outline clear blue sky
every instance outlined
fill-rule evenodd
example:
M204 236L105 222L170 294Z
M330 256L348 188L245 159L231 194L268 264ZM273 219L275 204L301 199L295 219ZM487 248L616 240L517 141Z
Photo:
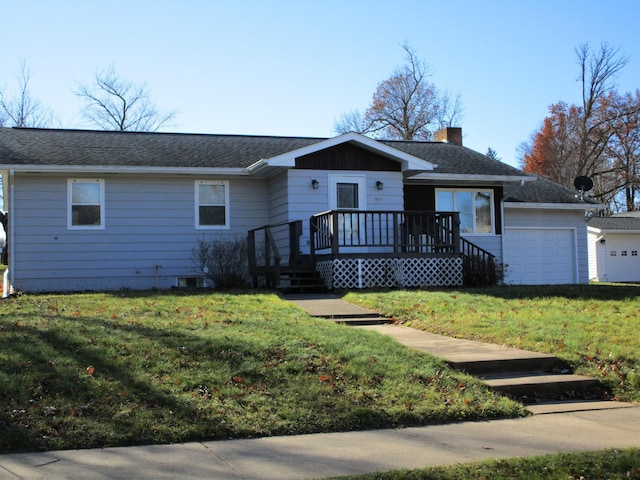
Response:
M55 112L63 128L87 128L80 115L81 101L72 93L79 83L90 84L96 72L113 64L121 77L134 82L146 83L158 108L177 112L171 131L185 132L307 136L332 136L334 120L347 110L366 109L377 84L405 62L401 43L408 41L433 72L432 81L440 88L461 96L465 111L462 126L465 145L484 153L491 146L505 162L516 166L516 147L540 126L549 105L560 100L578 103L580 94L575 48L586 41L597 49L603 41L620 48L630 61L619 77L619 91L628 92L640 87L640 2L633 0L519 0L357 1L339 0L298 1L94 0L0 0L0 85L9 95L15 88L19 62L24 59L32 74L31 93Z

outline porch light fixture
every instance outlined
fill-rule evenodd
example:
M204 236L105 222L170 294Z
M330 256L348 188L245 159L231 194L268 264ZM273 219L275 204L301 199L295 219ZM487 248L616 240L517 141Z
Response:
M378 180L377 182L376 180L376 186L377 190L383 190L383 186L384 186L383 182Z
M316 190L319 188L319 181L315 179L314 178L311 182L312 187L315 191Z

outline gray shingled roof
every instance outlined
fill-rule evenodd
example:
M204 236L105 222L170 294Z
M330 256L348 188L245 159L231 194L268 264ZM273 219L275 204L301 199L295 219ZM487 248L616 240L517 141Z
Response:
M420 158L436 164L435 173L450 174L517 176L527 175L521 171L509 165L490 158L485 155L463 146L450 143L434 142L380 141L382 143Z
M245 168L263 158L267 158L324 140L317 138L276 137L159 133L26 129L0 128L0 164L31 165L47 165L157 167L196 167Z
M281 137L263 136L125 132L42 129L0 128L0 165L139 167L220 168L245 168L262 159L268 158L323 141L327 138ZM433 173L471 175L524 176L522 171L468 148L450 143L430 142L382 141L381 143L438 165ZM528 182L523 186L505 186L506 200L512 202L556 203L579 203L574 192L540 177L536 182Z
M612 217L594 217L589 220L588 225L602 230L627 230L631 231L635 230L640 231L640 218L628 216L614 216Z
M566 203L577 203L594 205L598 203L588 199L581 202L577 196L577 191L568 188L546 179L542 177L536 176L536 180L532 182L527 182L523 185L517 184L513 184L505 186L504 191L505 196L504 201L509 202L544 203Z

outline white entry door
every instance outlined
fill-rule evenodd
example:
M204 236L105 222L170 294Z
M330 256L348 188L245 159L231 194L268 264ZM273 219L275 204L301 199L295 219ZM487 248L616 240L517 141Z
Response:
M348 175L330 175L328 179L329 181L329 206L330 210L351 210L355 213L340 213L338 219L339 226L338 233L341 245L350 246L358 246L364 243L363 233L364 235L363 227L360 226L359 217L356 211L366 209L366 193L365 188L366 184L364 176Z

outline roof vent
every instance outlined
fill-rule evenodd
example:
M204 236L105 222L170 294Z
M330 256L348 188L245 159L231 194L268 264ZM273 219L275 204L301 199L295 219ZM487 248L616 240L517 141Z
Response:
M434 132L433 137L435 142L451 143L457 145L462 145L462 129L458 127L446 127Z

